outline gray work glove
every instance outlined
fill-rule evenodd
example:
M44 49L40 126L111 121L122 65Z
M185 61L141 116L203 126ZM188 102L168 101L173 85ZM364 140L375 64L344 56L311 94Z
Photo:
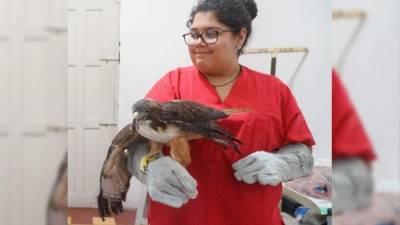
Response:
M267 185L276 185L282 182L292 180L301 177L311 175L313 164L313 158L309 147L302 144L293 144L282 147L277 153L272 153L264 151L257 151L234 163L232 166L235 171L234 175L238 181L242 181L248 184L254 184L257 180L260 184Z
M129 151L128 166L135 177L147 186L149 195L153 201L159 202L175 208L180 208L183 204L187 203L189 199L195 199L197 196L197 182L188 172L185 167L181 165L167 156L163 156L149 163L145 174L140 171L140 159L148 153L147 146L143 146L133 151Z
M363 160L355 158L351 158L349 159L341 159L333 161L333 168L332 166L333 173L332 178L333 200L333 214L339 214L346 211L362 207L368 206L371 200L374 190L373 185L374 187L371 170L366 164Z

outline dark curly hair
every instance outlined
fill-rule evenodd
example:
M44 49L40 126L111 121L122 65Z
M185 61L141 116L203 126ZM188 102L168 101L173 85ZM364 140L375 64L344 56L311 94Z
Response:
M252 27L251 23L253 19L257 16L258 11L257 6L254 0L199 0L196 6L194 6L191 12L190 17L186 24L189 29L192 24L194 17L198 12L207 12L209 11L214 12L219 22L227 26L232 30L235 35L239 34L241 28L246 28L247 32L244 43L238 51L238 55L242 53L242 49L246 44L249 37L252 31Z

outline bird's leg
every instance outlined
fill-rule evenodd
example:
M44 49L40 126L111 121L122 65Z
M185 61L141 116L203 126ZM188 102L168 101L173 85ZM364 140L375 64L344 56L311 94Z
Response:
M173 138L170 142L171 152L171 157L182 165L184 166L188 166L190 164L191 160L190 151L190 147L186 138L182 136L181 136Z
M158 143L159 142L150 141L150 149L149 153L145 156L141 158L140 169L143 172L145 172L149 163L154 160L160 157L160 155L162 148L162 144Z

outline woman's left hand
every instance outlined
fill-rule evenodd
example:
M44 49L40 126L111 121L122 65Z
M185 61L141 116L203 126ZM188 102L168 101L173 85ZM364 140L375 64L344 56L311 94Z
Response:
M307 176L311 174L313 166L313 160L312 153L309 147L303 144L291 144L283 147L276 153L272 153L264 151L257 151L234 163L232 166L235 171L234 175L238 181L242 181L248 184L254 184L257 180L260 184L267 185L274 185L301 177Z
M254 184L257 180L260 184L267 185L276 185L282 182L291 178L291 173L289 165L278 155L274 153L270 153L265 151L257 151L234 163L232 166L235 171L234 175L238 181L242 181L248 184Z

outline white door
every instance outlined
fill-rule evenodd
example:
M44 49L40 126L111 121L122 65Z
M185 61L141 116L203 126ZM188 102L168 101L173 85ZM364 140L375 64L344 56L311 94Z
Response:
M32 2L27 0L15 1L8 1L0 0L0 7L0 197L1 201L0 210L1 224L14 225L26 224L37 225L44 225L46 220L45 216L51 188L56 178L57 171L67 147L66 116L67 112L66 71L66 16L62 1L46 0Z
M117 91L119 56L119 1L111 0L69 0L68 5L68 153L68 170L69 180L68 185L69 207L97 207L96 198L98 191L100 170L110 142L117 129Z

